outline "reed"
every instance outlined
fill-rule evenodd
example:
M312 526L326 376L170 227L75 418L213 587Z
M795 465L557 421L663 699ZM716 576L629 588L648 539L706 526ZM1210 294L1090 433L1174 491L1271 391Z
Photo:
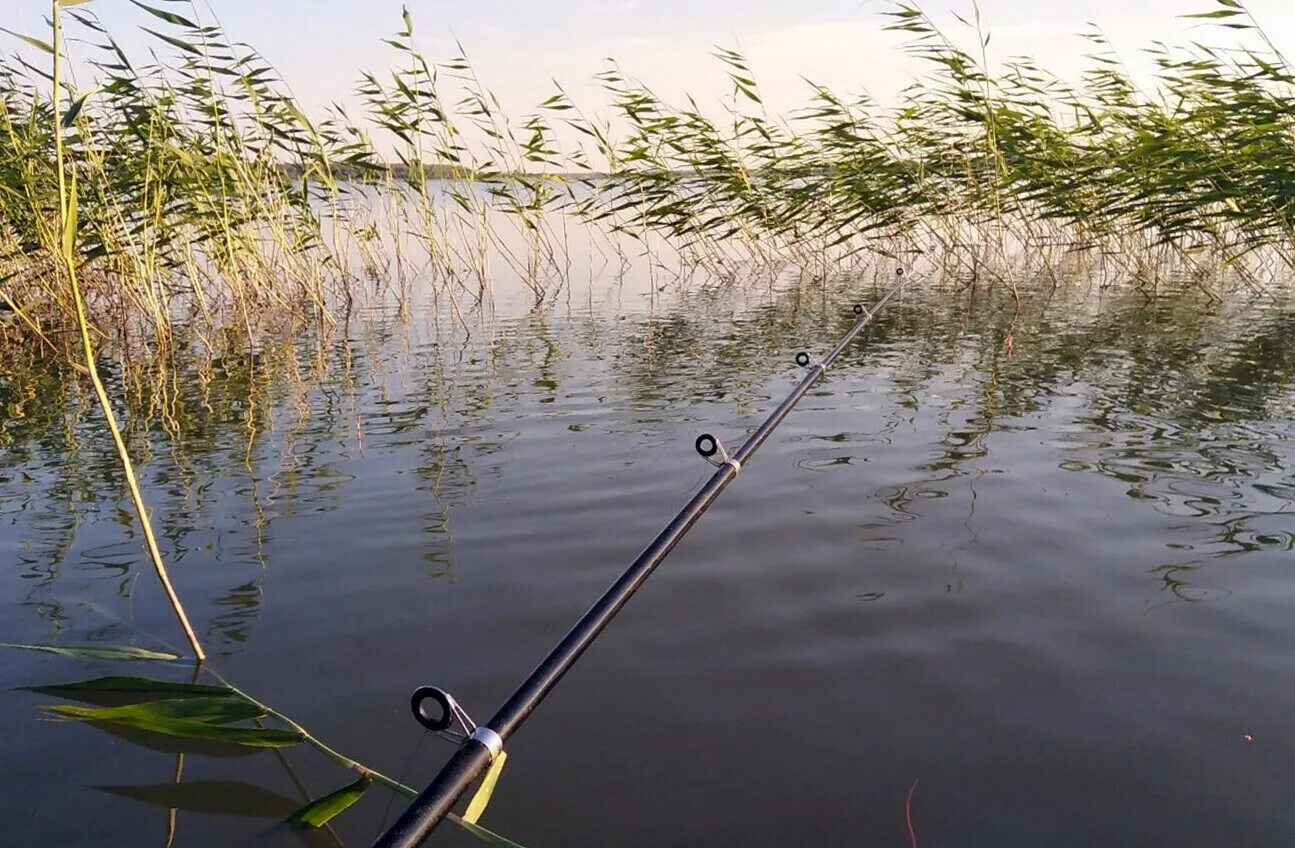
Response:
M109 398L98 372L95 353L78 276L76 249L78 234L78 198L76 170L67 178L63 130L70 120L60 111L61 79L61 7L70 0L53 0L52 15L52 129L58 174L60 257L76 317L84 358L84 365L117 452L120 464L144 538L149 556L161 584L198 661L205 661L205 654L171 581L159 550L148 513L138 485L133 465Z
M916 5L896 4L881 20L929 70L892 108L810 83L804 107L782 116L768 113L754 72L740 52L720 48L714 54L732 89L721 105L670 104L613 63L597 77L607 97L601 108L578 104L561 88L520 119L506 112L459 46L457 55L438 61L420 51L409 12L387 42L395 56L392 70L361 73L353 109L341 106L308 117L273 68L253 48L231 39L193 3L133 0L158 49L144 62L129 56L83 2L64 2L57 25L75 27L80 84L16 55L0 63L0 307L0 347L25 346L81 363L77 327L83 311L91 343L115 354L136 394L166 405L166 395L140 386L165 386L178 360L237 343L254 352L288 325L323 336L371 278L423 279L434 291L480 303L499 273L516 275L543 301L564 285L567 221L601 233L614 256L643 251L653 274L699 272L723 279L795 268L816 275L881 256L903 256L977 284L1076 273L1154 288L1166 274L1186 272L1202 283L1231 276L1256 287L1286 281L1295 252L1295 119L1287 108L1295 80L1289 63L1238 0L1223 0L1191 17L1241 39L1227 47L1151 45L1156 80L1144 91L1096 29L1090 68L1077 83L1064 82L1030 59L991 62L988 31L977 13L959 33L946 33ZM77 237L63 258L64 188L76 186ZM29 51L60 59L49 40L21 34ZM78 276L80 298L65 283L70 272Z
M757 81L740 53L719 50L735 92L724 123L710 119L695 103L673 107L614 67L600 77L625 133L611 141L584 118L569 119L613 166L614 179L599 181L581 211L599 220L632 219L694 245L739 240L755 255L771 244L778 254L886 249L895 245L953 258L970 253L962 269L972 274L993 262L1004 268L1039 250L1090 251L1128 273L1143 261L1171 258L1191 265L1278 277L1290 269L1292 127L1288 109L1292 78L1288 64L1237 0L1220 0L1216 9L1190 16L1227 26L1253 43L1232 48L1154 46L1148 49L1157 69L1156 89L1142 92L1098 32L1091 33L1093 65L1078 85L1069 85L1027 59L1015 59L991 70L984 51L990 39L978 20L967 23L976 48L962 49L916 6L900 5L888 13L888 29L907 36L906 49L929 66L931 73L905 91L899 108L884 109L865 97L847 98L813 85L810 106L782 119L765 115ZM549 108L569 110L572 104L559 97Z

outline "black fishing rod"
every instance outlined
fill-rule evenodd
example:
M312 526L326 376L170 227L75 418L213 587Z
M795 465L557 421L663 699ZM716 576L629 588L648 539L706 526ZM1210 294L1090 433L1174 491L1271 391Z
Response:
M732 481L761 446L854 339L901 289L905 281L902 268L897 273L897 281L870 311L858 304L853 308L858 320L823 361L814 364L804 351L796 356L797 364L810 369L803 379L736 452L730 454L717 437L706 433L696 440L696 450L717 468L714 474L525 680L487 723L477 727L449 694L430 685L416 690L410 703L417 721L460 745L452 757L387 832L374 843L374 848L417 848L447 816L457 802L502 753L504 745ZM462 734L448 730L456 721L462 726ZM429 713L429 702L434 702L440 713Z

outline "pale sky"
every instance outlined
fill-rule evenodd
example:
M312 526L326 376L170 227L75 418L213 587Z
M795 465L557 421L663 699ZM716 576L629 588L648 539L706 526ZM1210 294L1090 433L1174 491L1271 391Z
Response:
M882 32L884 0L797 0L788 3L771 0L546 0L408 0L420 46L434 59L454 55L453 38L461 39L484 82L497 93L510 115L525 114L554 90L549 80L556 77L583 102L599 102L590 78L609 56L670 101L686 90L705 100L721 97L728 89L722 68L709 55L713 45L736 46L749 56L771 112L804 105L804 75L844 93L866 89L885 103L919 67L901 53L902 35ZM208 21L213 10L233 38L250 42L276 65L309 111L335 99L348 99L361 67L380 71L392 66L392 51L379 40L400 28L401 0L211 0L200 7ZM1079 3L1050 0L980 0L982 18L991 34L990 59L1026 53L1061 75L1074 75L1091 45L1075 36L1090 21L1098 23L1127 58L1136 59L1139 48L1155 38L1178 44L1195 37L1217 45L1229 37L1177 17L1183 14L1219 8L1214 0L1094 0ZM80 9L94 9L124 44L136 49L147 42L136 26L151 20L126 0L98 0ZM1250 0L1248 5L1278 44L1295 54L1295 0ZM2 0L0 26L43 36L49 3L44 0ZM971 0L931 0L923 5L956 38L967 31L951 14L973 15ZM185 4L156 4L189 14Z

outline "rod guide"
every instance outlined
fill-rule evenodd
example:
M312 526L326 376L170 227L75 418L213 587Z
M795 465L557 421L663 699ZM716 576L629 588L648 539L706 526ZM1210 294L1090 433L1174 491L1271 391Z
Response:
M455 719L449 694L434 686L422 686L415 690L411 697L411 710L416 720L425 728L434 732L446 731ZM429 702L434 703L439 710L439 713L432 713L428 711Z

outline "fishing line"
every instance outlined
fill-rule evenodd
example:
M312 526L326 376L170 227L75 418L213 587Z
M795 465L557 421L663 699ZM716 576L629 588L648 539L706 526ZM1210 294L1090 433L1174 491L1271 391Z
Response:
M424 733L419 736L418 740L412 747L410 753L397 776L397 780L402 784L408 785L407 779L430 733ZM399 797L398 793L393 792L389 795L387 804L384 806L383 813L372 838L376 840L387 828L392 809Z
M876 315L899 293L907 279L900 268L895 282L870 310L859 304L852 308L858 319L828 354L815 363L806 351L797 355L796 362L808 371L800 382L736 451L730 451L717 436L706 432L697 438L694 448L716 471L514 692L485 725L476 725L450 694L434 686L418 687L411 699L411 709L419 723L458 745L449 761L384 835L374 844L374 848L418 848L482 774L487 776L464 816L479 816L484 807L506 757L505 742L515 733L725 489L737 477L747 462ZM462 731L450 730L456 722Z

